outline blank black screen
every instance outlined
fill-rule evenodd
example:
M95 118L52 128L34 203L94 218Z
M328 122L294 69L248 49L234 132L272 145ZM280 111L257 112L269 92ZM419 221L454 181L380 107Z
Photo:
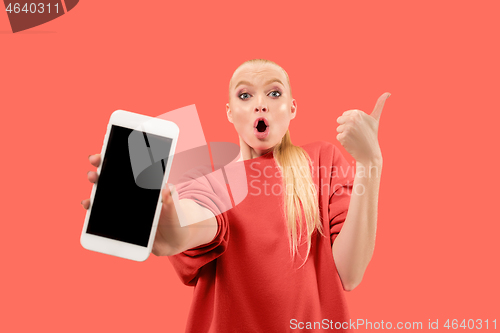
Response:
M151 159L151 168L146 169L140 176L144 176L149 171L148 181L153 183L152 189L143 188L137 185L133 173L129 152L128 136L134 131L128 128L112 125L98 181L87 229L87 233L121 241L141 246L147 247L153 222L156 207L161 190L164 173L168 158L168 152L165 158L155 163ZM147 147L161 145L167 145L166 151L169 152L172 143L172 139L143 132Z

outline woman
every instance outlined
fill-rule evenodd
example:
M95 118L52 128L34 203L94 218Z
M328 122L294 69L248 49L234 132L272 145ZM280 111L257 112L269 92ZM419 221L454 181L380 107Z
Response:
M375 239L378 193L382 164L382 157L377 138L378 122L388 93L381 95L373 112L369 115L359 110L349 110L337 119L337 138L356 161L356 174L335 145L322 141L298 147L292 144L288 127L297 114L297 101L293 99L288 74L276 63L262 59L254 59L241 64L233 74L229 86L229 102L226 106L227 116L239 135L240 158L236 163L244 163L248 182L248 194L242 202L230 210L221 210L220 194L227 188L208 174L202 181L187 182L177 188L183 213L192 221L205 217L203 221L181 228L168 186L162 193L163 205L153 251L156 256L167 255L183 283L195 287L186 332L283 332L300 329L333 329L349 331L349 318L343 291L353 290L360 282L373 253ZM92 165L99 166L100 155L89 156ZM97 181L97 173L91 171L88 177L91 182ZM89 199L81 203L88 210Z

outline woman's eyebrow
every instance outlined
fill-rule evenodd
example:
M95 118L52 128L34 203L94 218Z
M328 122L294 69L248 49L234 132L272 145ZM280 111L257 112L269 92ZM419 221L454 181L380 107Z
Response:
M264 85L268 85L274 82L278 82L279 83L283 86L285 85L279 80L280 79L274 78L266 82ZM247 85L252 86L252 84L250 82L246 81L242 80L244 81L241 81L236 85L234 89L235 89L240 85L244 84Z

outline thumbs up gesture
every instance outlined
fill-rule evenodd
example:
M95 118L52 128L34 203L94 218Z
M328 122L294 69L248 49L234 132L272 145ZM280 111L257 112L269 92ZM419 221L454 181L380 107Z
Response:
M338 124L337 131L338 132L337 139L352 157L359 163L365 165L376 162L382 163L382 156L378 141L378 130L380 118L386 99L391 95L386 92L379 97L372 113L369 115L362 111L356 109L345 111L337 120Z

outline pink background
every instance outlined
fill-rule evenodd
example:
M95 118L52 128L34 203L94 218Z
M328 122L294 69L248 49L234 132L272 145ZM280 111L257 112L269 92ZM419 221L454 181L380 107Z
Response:
M376 322L421 321L426 329L429 320L439 319L440 330L446 319L500 320L498 308L499 286L498 254L500 249L498 204L500 49L498 45L500 4L496 1L466 2L448 1L398 1L240 2L106 1L82 0L71 12L41 26L12 35L6 13L0 13L0 82L2 198L0 244L2 256L0 332L183 332L193 291L181 283L166 257L151 256L146 262L139 263L84 250L79 242L85 214L80 201L90 196L91 188L85 173L92 169L86 156L99 152L111 112L122 109L152 116L195 103L207 141L238 142L237 134L224 113L229 80L237 65L250 58L267 58L280 64L289 74L299 113L289 128L293 142L298 145L322 139L337 144L349 161L353 161L336 139L336 119L344 111L355 108L371 113L378 97L386 91L391 93L380 119L379 139L384 158L375 254L360 285L347 295L352 318Z

